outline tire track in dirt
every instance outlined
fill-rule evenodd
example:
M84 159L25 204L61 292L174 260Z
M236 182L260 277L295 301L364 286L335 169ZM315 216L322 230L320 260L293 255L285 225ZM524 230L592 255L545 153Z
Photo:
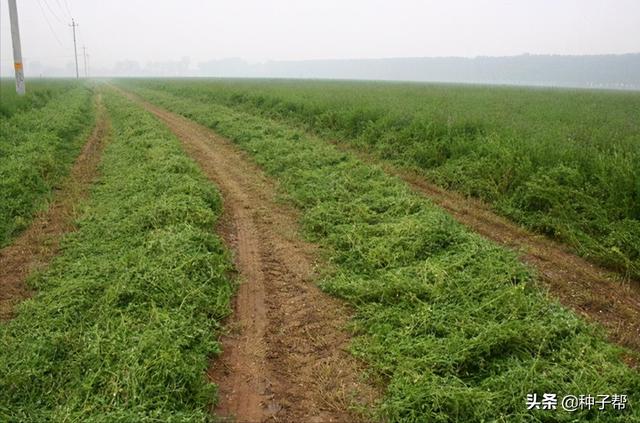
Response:
M298 214L294 208L275 202L277 188L254 163L230 141L218 136L209 129L185 118L149 103L115 86L117 90L161 119L181 141L185 149L222 192L224 211L218 230L234 254L240 282L234 305L234 315L229 323L230 333L222 339L223 354L213 361L209 373L210 378L219 385L219 404L214 412L223 418L241 422L354 422L362 418L348 411L354 401L366 407L371 405L379 395L376 390L360 381L361 365L346 351L349 340L344 328L351 313L341 302L321 292L313 282L318 254L312 245L301 240L297 224Z
M337 141L330 142L341 150L355 155L364 162L380 166L386 173L404 181L415 191L428 198L445 210L459 222L486 238L515 251L521 260L534 269L552 296L556 298L565 306L574 310L588 320L602 325L606 330L611 341L640 353L640 282L626 279L620 275L596 265L571 252L568 247L539 234L535 234L496 214L488 204L439 187L427 181L424 175L414 172L403 170L392 164ZM635 367L639 366L635 359L629 357L629 363Z
M31 273L45 267L57 253L60 239L64 234L73 230L78 204L84 199L88 197L89 189L96 176L101 154L110 129L110 123L100 95L98 94L95 101L97 114L95 126L72 167L69 175L54 193L54 197L48 208L38 213L29 227L9 245L0 250L0 321L7 320L13 316L13 309L16 304L33 294L25 283Z

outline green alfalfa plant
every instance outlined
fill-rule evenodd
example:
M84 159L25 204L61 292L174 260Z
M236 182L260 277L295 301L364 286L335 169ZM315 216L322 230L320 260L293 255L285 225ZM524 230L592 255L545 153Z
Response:
M630 402L639 401L640 377L620 360L621 350L605 341L604 334L548 298L536 283L531 271L519 263L515 255L463 229L439 209L375 166L363 164L353 157L308 134L293 140L296 127L217 104L194 101L186 92L178 95L135 87L135 91L152 101L204 123L215 116L217 132L231 138L280 183L288 198L301 209L303 225L310 239L321 244L333 269L322 280L323 289L350 302L357 312L351 327L355 336L352 352L370 365L370 370L386 383L386 396L377 410L381 418L391 421L566 421L585 420L621 422L636 419L637 410L629 408L624 414L612 411L598 415L587 412L526 411L525 396L532 393L556 392L560 395L588 392L612 391L628 393Z

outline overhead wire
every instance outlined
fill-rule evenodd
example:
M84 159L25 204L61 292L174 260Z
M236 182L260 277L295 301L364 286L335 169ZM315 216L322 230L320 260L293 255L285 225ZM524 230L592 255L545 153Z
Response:
M42 0L51 14L60 24L65 25L65 23L53 10L47 1L48 0Z
M69 5L68 0L64 0L64 4L67 12L70 18L73 16L70 9Z
M63 14L65 13L65 10L60 0L55 0L60 10L62 10ZM67 16L69 19L70 21L72 18L72 16L67 8L66 12Z
M37 1L43 16L52 34L60 46L64 48L64 46L60 39L54 30L48 18L47 17L41 2L40 0Z

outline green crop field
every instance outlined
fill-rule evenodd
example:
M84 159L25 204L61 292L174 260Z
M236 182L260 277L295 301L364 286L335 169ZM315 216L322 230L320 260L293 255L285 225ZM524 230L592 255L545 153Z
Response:
M357 311L353 352L369 364L387 385L387 393L378 413L391 421L567 421L601 419L625 421L639 416L581 413L560 415L542 412L532 417L521 405L527 392L586 392L599 389L622 390L631 394L640 388L640 375L617 359L618 353L603 341L599 332L542 295L532 283L532 274L515 260L514 255L468 232L435 207L374 166L367 165L287 123L218 103L211 98L221 83L145 81L125 84L151 101L197 121L234 140L281 183L290 200L303 210L304 228L311 239L326 246L331 260L338 268L322 282L323 289L349 302ZM348 85L353 97L366 98L370 85L365 85L363 96L356 96L358 85Z
M20 422L69 421L206 421L206 405L215 401L215 387L207 382L205 372L209 358L220 350L215 338L222 318L228 314L232 286L226 276L230 263L221 242L209 232L220 211L220 197L180 149L177 140L148 115L112 93L105 99L112 118L114 135L104 154L100 181L78 222L79 230L64 239L62 253L47 270L33 277L31 283L40 293L20 306L17 318L0 326L0 420Z
M0 246L6 245L15 235L28 226L35 212L44 206L52 191L68 171L74 159L78 154L93 121L93 110L90 90L86 87L70 81L54 81L36 82L30 85L29 96L17 97L13 81L1 81L0 86L0 200Z
M382 166L389 163L443 187L486 200L501 216L560 241L595 263L617 271L630 286L640 272L640 93L360 82L237 80L126 79L100 82L43 81L29 85L29 96L19 99L3 81L0 111L0 260L37 211L44 212L96 122L105 122L104 149L88 198L77 206L74 229L62 236L55 257L20 283L28 285L34 295L16 300L15 315L0 322L0 421L215 422L241 416L253 399L237 397L249 385L260 421L321 421L338 416L377 422L640 422L640 352L614 343L606 329L561 302L546 289L535 268L520 261L518 253L476 233ZM343 353L358 365L329 368L334 343L316 339L320 331L304 312L328 313L304 295L311 290L343 307L349 324L327 331L346 341ZM527 396L583 397L576 409L527 407ZM379 394L368 403L331 379L352 370L356 381ZM586 405L584 397L624 396L624 407ZM311 383L301 386L296 372L302 367L321 369ZM284 269L283 254L309 259ZM0 268L0 288L17 282ZM285 355L301 367L274 368ZM299 286L297 266L314 268ZM567 286L567 291L585 289L594 297L602 293L593 287ZM292 346L288 330L307 343ZM250 349L252 363L243 363L242 348ZM295 246L309 243L309 252L297 253ZM249 307L248 320L238 320L243 307ZM234 174L226 158L242 170ZM244 365L256 375L238 372ZM104 114L93 109L102 101ZM283 286L266 283L275 277ZM621 317L631 323L637 314ZM283 229L278 215L288 219Z
M135 82L137 86L152 90L159 90L202 102L220 104L244 112L278 120L328 139L347 144L409 169L416 170L438 185L487 201L500 213L529 228L564 242L584 257L617 270L629 277L640 279L640 92L622 92L417 84L401 83L253 80L148 80Z

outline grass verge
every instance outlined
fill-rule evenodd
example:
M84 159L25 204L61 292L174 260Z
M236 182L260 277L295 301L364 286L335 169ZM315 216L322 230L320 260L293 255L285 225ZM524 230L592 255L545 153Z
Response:
M30 280L39 294L19 306L16 318L0 326L0 421L74 421L135 422L148 421L207 421L211 419L207 406L216 400L216 388L207 379L208 359L220 351L215 338L222 318L228 314L232 285L226 275L230 267L229 257L212 229L221 210L220 198L195 165L182 151L177 140L153 117L115 94L105 93L105 103L112 117L113 138L104 151L99 180L78 223L78 230L64 238L61 254L48 269Z

